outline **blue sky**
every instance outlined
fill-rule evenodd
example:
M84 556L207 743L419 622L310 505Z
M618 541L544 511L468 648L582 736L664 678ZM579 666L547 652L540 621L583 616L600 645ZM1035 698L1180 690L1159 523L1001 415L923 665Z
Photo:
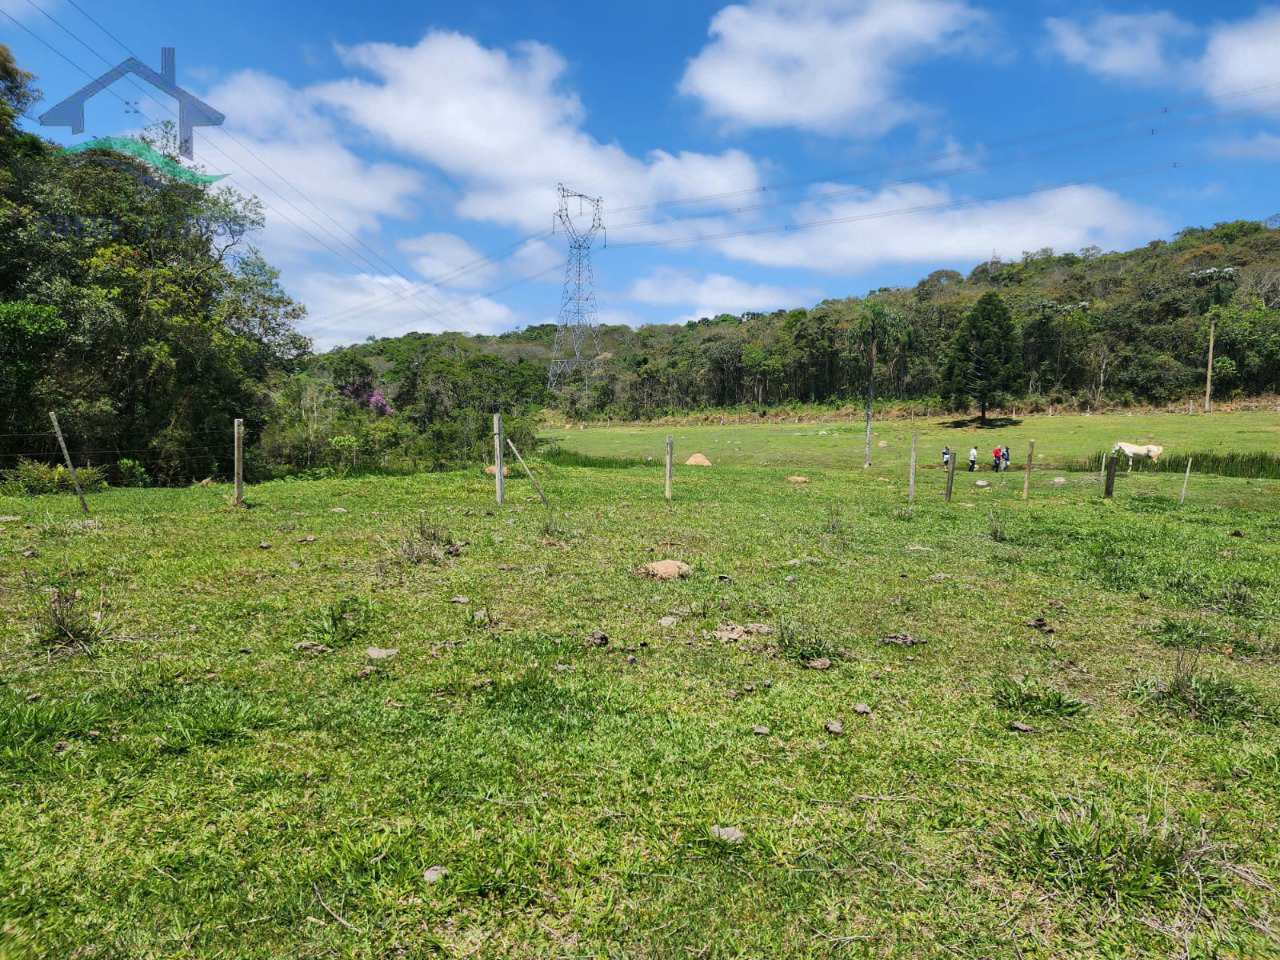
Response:
M632 4L320 2L154 4L131 0L0 0L0 36L46 92L33 118L132 52L158 69L161 46L177 47L178 82L227 115L223 128L196 130L196 162L264 202L268 226L254 240L282 270L284 283L311 310L305 328L321 347L413 330L493 332L556 319L565 239L550 233L558 183L604 198L609 245L594 254L601 321L636 324L797 305L914 281L943 266L964 271L993 255L1011 259L1034 249L1125 248L1194 225L1280 213L1273 182L1280 151L1280 6L1239 3L1082 4L964 0L763 0ZM173 105L123 80L91 103L83 136L24 120L26 127L68 144L172 118Z

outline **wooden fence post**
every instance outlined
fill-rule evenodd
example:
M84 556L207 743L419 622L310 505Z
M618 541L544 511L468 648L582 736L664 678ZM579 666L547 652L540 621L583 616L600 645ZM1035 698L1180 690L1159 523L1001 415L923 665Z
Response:
M952 499L954 485L956 465L956 455L953 453L949 460L947 471L945 494L945 502L950 503Z
M506 442L515 455L521 467L530 480L533 484L544 506L550 511L549 502L540 484L527 466L518 450L512 441L508 438Z
M71 459L55 412L50 411L50 416L55 433L73 482L83 513L87 516L89 512L78 478L77 472Z
M1180 506L1184 504L1187 495L1192 462L1192 458L1188 456L1188 459L1179 501Z
M1113 495L1119 458L1118 454L1111 454L1106 461L1106 466L1104 492L1104 498L1111 498Z
M236 418L234 422L234 497L233 506L238 507L244 507L243 486L243 444L244 420Z
M910 457L909 478L909 504L913 504L916 496L917 447L918 445L918 434L913 433Z
M665 473L665 497L668 502L672 501L673 497L673 475L674 453L674 444L673 437L669 436L666 439Z
M496 495L496 501L498 505L503 505L505 496L503 436L502 416L500 412L494 414L495 489Z
M1033 467L1035 450L1035 441L1031 440L1029 443L1028 455L1024 480L1024 486L1022 498L1024 501L1029 499L1029 489Z

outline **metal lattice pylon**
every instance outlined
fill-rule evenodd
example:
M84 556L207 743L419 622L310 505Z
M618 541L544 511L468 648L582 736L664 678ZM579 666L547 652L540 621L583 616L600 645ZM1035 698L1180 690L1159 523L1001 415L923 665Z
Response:
M575 371L594 362L599 346L596 330L597 313L591 252L597 235L604 235L603 201L568 189L562 183L558 187L559 207L554 219L567 237L569 245L564 284L548 381L550 389L556 389ZM578 201L580 222L585 222L589 207L591 215L591 225L585 229L576 224L570 210L570 201Z

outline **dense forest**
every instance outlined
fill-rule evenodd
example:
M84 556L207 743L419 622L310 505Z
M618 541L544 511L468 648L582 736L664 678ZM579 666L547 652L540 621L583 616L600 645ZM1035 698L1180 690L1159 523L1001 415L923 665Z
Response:
M0 44L0 468L9 485L42 482L37 465L59 459L47 413L57 411L75 460L100 466L113 482L179 482L228 472L232 418L247 420L251 478L347 470L439 468L482 458L489 445L490 415L501 409L518 444L531 442L541 410L552 406L575 418L649 418L707 408L804 404L920 403L981 414L1014 402L1022 409L1175 402L1203 390L1211 326L1216 333L1215 394L1227 398L1280 392L1280 231L1247 220L1194 229L1130 252L1027 253L1017 263L984 262L968 274L938 270L916 284L769 314L722 315L684 324L601 328L599 359L557 396L545 389L555 327L542 325L498 336L409 334L315 355L297 328L306 316L250 241L263 220L259 203L224 187L169 177L130 155L107 150L65 151L18 128L15 121L38 97L33 80ZM171 130L149 132L149 145L177 164Z

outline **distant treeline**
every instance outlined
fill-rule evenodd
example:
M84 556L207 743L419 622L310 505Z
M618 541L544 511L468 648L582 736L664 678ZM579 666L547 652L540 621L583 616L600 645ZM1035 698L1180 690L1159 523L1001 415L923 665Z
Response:
M870 385L876 396L907 401L934 398L959 411L988 406L1079 408L1174 402L1203 393L1211 321L1216 328L1214 394L1220 399L1280 392L1280 232L1255 221L1238 221L1193 229L1129 252L1029 253L1017 262L986 262L968 274L938 270L914 285L767 314L722 315L680 325L606 326L600 330L602 356L595 370L555 401L571 416L643 419L707 408L805 403L861 403ZM340 351L371 363L386 384L399 384L413 365L483 356L545 368L551 355L555 327L542 325L495 337L412 334L399 338L375 340ZM526 400L540 399L535 376ZM975 330L975 307L988 298Z

